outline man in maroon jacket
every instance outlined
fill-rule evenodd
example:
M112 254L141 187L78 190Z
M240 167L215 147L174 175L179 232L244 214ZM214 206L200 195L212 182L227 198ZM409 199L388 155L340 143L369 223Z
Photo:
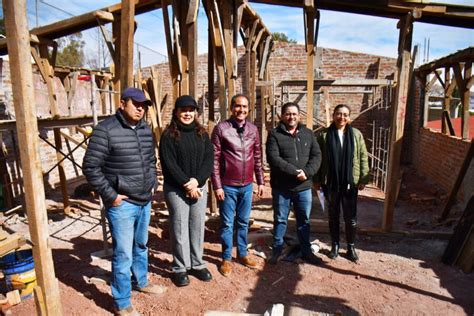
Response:
M256 268L256 262L249 257L247 250L247 240L248 226L252 203L253 185L253 176L255 172L258 188L258 196L262 196L264 183L262 164L262 151L257 127L246 120L249 110L249 100L245 95L237 94L231 99L231 118L218 124L212 134L212 141L214 148L214 166L212 176L212 181L216 197L220 204L222 252L222 262L219 268L221 274L228 276L232 270L232 254L234 218L237 222L237 248L238 262L250 268Z

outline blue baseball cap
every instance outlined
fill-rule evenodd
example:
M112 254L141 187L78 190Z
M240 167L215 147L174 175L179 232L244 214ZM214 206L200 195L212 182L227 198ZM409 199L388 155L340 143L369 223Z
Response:
M147 99L143 91L139 89L131 87L129 87L122 91L121 98L123 100L129 99L129 98L136 102L142 102L149 106L150 105L152 104L151 100Z

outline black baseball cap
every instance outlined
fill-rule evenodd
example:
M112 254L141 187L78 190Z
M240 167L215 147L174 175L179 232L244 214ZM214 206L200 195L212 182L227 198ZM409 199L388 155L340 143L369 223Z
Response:
M197 102L195 100L192 96L188 95L183 95L179 97L178 97L175 102L175 108L190 107L198 108Z
M129 99L129 98L136 102L142 102L149 106L150 105L152 104L151 100L147 99L147 98L142 90L136 88L130 87L129 87L122 91L121 98L123 100Z

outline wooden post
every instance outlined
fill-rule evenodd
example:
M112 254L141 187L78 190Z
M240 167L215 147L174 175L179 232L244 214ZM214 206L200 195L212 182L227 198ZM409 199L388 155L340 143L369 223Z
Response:
M423 109L424 107L423 120L423 126L424 128L427 124L429 116L429 93L432 87L435 83L437 78L436 76L433 76L430 81L426 83L429 78L429 75L423 76L424 80L422 82L424 86L424 101L423 99L424 104Z
M314 103L313 105L314 93L313 95L314 87L314 58L315 54L314 43L314 22L316 15L316 13L313 1L305 0L304 16L305 26L305 33L307 60L307 111L306 124L308 128L313 129L313 111Z
M451 97L448 93L448 88L450 84L450 67L448 66L449 67L445 67L445 73L444 88L445 86L444 93L444 98L443 109L444 111L448 111L448 113L450 113L450 109ZM442 133L444 134L448 134L447 123L442 114L441 120L442 118Z
M457 194L462 183L464 179L474 156L474 143L471 139L471 143L467 153L454 184L452 188L445 206L441 215L440 222L445 220L449 214L452 207L456 199Z
M198 68L197 66L198 62L198 48L197 44L198 40L198 36L197 32L198 28L198 24L197 13L199 5L199 0L191 0L189 3L185 23L187 27L187 42L188 48L187 56L188 62L189 90L189 94L197 100L198 96L197 90L197 86L198 78L197 80Z
M251 51L253 42L255 38L255 35L259 20L255 19L251 29L248 35L246 45L245 44L246 51L245 55L246 61L246 67L244 83L244 88L243 90L246 95L250 96L250 91L251 69ZM250 114L253 115L253 113Z
M464 79L461 72L461 67L458 62L453 65L453 69L455 78L460 94L462 106L462 113L461 130L463 139L468 140L469 138L469 123L470 115L469 111L470 99L470 88L468 88L468 83L471 79L472 71L472 61L470 61L465 63L464 68Z
M212 29L212 25L210 19L208 22L208 122L215 122L214 96L214 83L215 79L214 78L214 50L212 36L213 36Z
M38 283L44 295L45 309L48 315L62 315L58 283L55 274L54 265L49 240L48 224L45 200L45 196L39 152L38 136L38 128L34 98L33 81L30 50L30 39L27 22L26 11L26 0L13 1L3 0L3 8L11 73L15 74L11 79L15 109L17 134L20 146L20 153L25 191L25 200L28 217L30 234L33 244L33 255L35 263L35 270Z
M173 102L178 96L178 90L179 90L176 71L176 67L177 68L175 60L176 60L171 37L171 32L169 16L168 9L168 1L164 0L162 6L163 18L165 34L166 42L167 46L168 58L169 71L172 82L172 86Z
M413 29L413 19L411 13L401 18L399 23L400 29L399 47L397 87L393 107L391 129L391 141L388 166L387 187L387 193L384 204L383 228L388 231L392 230L393 217L395 205L400 185L400 161L404 130L405 116L410 79L411 75L410 71L411 67L411 49Z
M134 27L135 5L135 0L122 0L121 20L120 39L120 85L122 90L127 87L133 86L133 69Z
M213 45L213 33L212 29L213 27L211 22L209 18L208 27L208 133L211 134L215 124L214 94L214 53L215 49ZM212 215L217 215L218 213L217 200L214 194L211 182L209 180L208 189L208 203L211 216Z
M121 48L121 18L118 14L114 16L114 21L112 25L113 41L115 48L114 52L116 53L112 56L114 61L113 72L113 78L112 82L113 90L120 93L113 93L114 107L117 110L120 106L120 100L121 84L120 80L121 80L120 72L121 66L120 54Z
M51 113L53 117L59 117L60 115L57 104L56 95L54 92L54 88L53 83L54 73L53 69L49 63L49 54L46 46L42 45L40 48L40 56L38 56L35 49L31 48L32 55L40 71L48 89L48 98L50 105ZM65 173L64 163L62 162L63 156L61 153L62 147L62 140L59 128L53 128L56 151L56 157L58 162L58 172L60 181L60 185L63 199L63 205L65 213L69 214L70 209L67 188L66 171Z

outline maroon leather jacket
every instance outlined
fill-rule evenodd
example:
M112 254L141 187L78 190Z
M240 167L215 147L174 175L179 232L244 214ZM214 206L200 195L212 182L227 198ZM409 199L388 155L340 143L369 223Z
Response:
M239 186L244 186L253 182L253 173L256 175L257 184L264 185L264 179L262 165L262 154L261 143L257 127L250 122L246 122L243 132L238 133L236 122L230 119L220 123L214 128L211 139L214 147L214 163L213 172L211 177L214 190L222 188L222 185Z

